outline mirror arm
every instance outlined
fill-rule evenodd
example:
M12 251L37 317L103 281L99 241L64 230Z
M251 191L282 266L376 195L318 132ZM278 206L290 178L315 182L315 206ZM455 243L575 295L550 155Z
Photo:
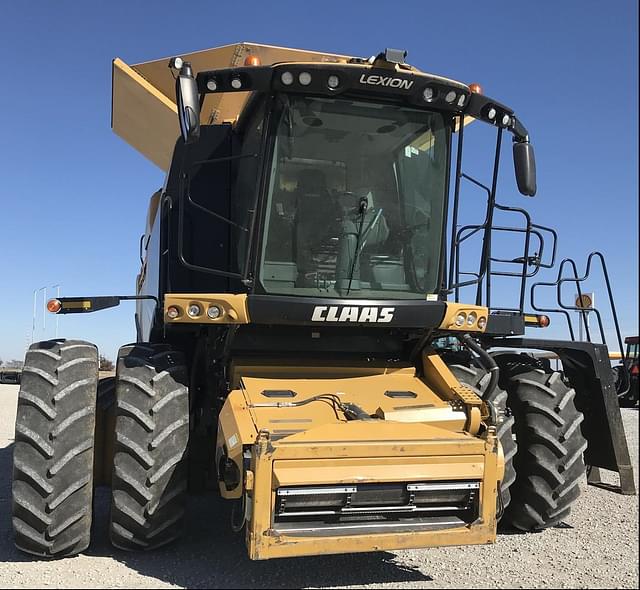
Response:
M517 117L513 116L513 124L511 128L511 131L513 135L513 141L519 143L529 143L529 134L527 129Z

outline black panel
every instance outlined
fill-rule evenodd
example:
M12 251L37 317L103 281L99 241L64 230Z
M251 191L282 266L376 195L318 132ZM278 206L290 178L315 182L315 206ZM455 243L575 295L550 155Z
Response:
M279 357L284 356L288 359L312 358L310 359L329 358L333 364L338 358L348 364L348 359L367 358L404 359L408 358L407 343L407 335L404 331L392 329L368 328L361 326L354 326L347 329L337 325L317 326L297 326L291 325L283 326L273 325L266 329L264 325L251 324L238 327L233 339L231 355L253 355L263 358L267 356Z
M291 398L296 397L297 393L291 390L263 390L262 395L268 398Z
M260 324L330 326L349 326L391 328L412 328L417 329L438 327L443 320L446 309L446 303L439 301L369 300L313 298L259 295L249 295L248 300L250 323Z
M184 222L182 245L182 255L187 262L193 265L225 271L230 269L230 224L222 219L230 217L231 162L229 158L232 148L232 127L225 125L201 126L200 142L185 146L181 139L177 142L167 183L166 194L171 200L171 207L168 211L167 236L169 243L164 245L168 252L168 275L163 277L164 286L160 289L165 292L227 292L229 288L228 278L187 268L180 261L180 242L179 237L180 207L183 207ZM219 158L226 158L217 162L206 162ZM212 211L215 215L204 212L201 208ZM196 205L186 202L189 196Z
M517 313L493 313L489 315L485 332L486 335L509 335L521 335L525 334L525 330L524 315Z

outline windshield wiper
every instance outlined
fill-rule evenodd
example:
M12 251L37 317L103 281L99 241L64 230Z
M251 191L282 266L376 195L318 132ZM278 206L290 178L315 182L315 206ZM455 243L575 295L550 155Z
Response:
M350 291L356 266L359 256L360 242L361 244L366 213L368 206L368 200L367 195L359 198L358 210L358 214L360 218L360 223L358 229L352 263L350 272L348 285L346 295L348 296Z

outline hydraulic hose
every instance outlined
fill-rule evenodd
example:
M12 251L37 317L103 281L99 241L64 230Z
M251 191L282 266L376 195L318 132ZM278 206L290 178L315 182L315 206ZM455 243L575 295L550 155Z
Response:
M459 339L463 344L467 348L478 356L481 364L484 368L490 372L490 382L482 397L488 402L492 401L498 381L499 375L499 368L494 360L481 346L477 344L469 334L465 334L459 337Z

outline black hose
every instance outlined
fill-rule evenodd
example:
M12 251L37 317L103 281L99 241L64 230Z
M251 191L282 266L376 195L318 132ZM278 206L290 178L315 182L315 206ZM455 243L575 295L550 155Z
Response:
M499 367L491 356L478 344L477 344L469 334L464 334L458 337L461 342L471 351L477 355L482 366L490 372L490 381L488 386L481 396L487 401L491 401L495 392L499 377Z

